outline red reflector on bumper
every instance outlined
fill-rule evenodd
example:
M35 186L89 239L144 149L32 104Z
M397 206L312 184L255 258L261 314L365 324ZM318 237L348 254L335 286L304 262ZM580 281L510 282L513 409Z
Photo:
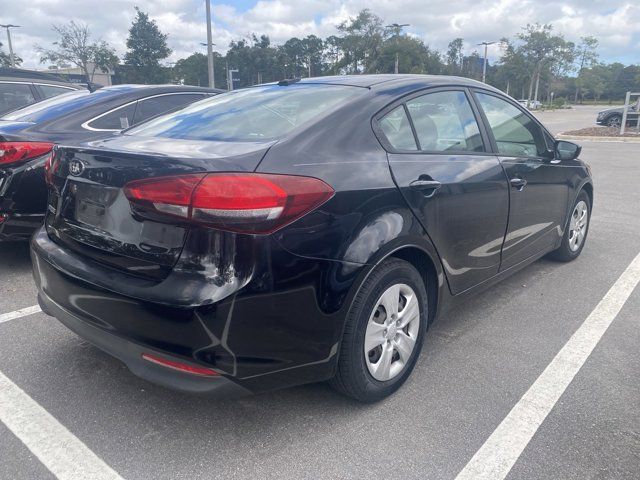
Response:
M166 359L155 355L145 353L142 354L142 358L150 362L175 370L194 375L214 377L212 376L219 376L220 374L214 370L204 367L200 367L182 363Z

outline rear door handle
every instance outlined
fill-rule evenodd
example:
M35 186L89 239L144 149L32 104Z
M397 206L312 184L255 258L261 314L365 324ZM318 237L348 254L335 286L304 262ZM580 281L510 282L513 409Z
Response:
M423 191L425 197L429 198L435 195L442 185L440 182L434 180L420 179L420 178L410 183L411 188Z
M514 189L515 187L518 191L522 191L525 186L527 185L527 181L525 179L519 178L514 178L510 179L510 184Z

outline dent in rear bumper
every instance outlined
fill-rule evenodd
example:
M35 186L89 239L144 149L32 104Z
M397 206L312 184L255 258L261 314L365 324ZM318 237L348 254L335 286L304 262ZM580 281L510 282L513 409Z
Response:
M137 376L156 384L176 390L196 394L213 395L217 398L236 398L252 394L249 390L241 386L224 376L212 377L205 377L183 373L166 368L147 361L142 358L142 353L155 353L165 357L165 352L158 352L122 338L94 326L73 314L55 302L40 290L38 300L44 312L55 317L65 326L100 349L125 363L131 372Z

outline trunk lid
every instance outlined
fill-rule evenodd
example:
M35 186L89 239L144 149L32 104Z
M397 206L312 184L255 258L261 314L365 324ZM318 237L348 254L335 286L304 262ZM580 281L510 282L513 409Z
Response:
M189 228L187 224L179 220L140 218L133 213L129 201L124 194L123 187L130 181L155 177L168 177L176 175L207 172L249 172L255 169L273 142L218 142L123 136L93 142L79 147L59 147L55 153L54 168L45 224L50 237L76 253L88 257L102 264L141 277L161 280L167 276L180 256Z

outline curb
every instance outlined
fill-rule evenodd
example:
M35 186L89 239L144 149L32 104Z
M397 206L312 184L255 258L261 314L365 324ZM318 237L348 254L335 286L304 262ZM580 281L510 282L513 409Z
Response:
M623 137L601 136L591 136L569 135L562 133L555 135L556 139L568 140L578 142L582 141L605 142L633 143L640 143L640 136L636 137Z

